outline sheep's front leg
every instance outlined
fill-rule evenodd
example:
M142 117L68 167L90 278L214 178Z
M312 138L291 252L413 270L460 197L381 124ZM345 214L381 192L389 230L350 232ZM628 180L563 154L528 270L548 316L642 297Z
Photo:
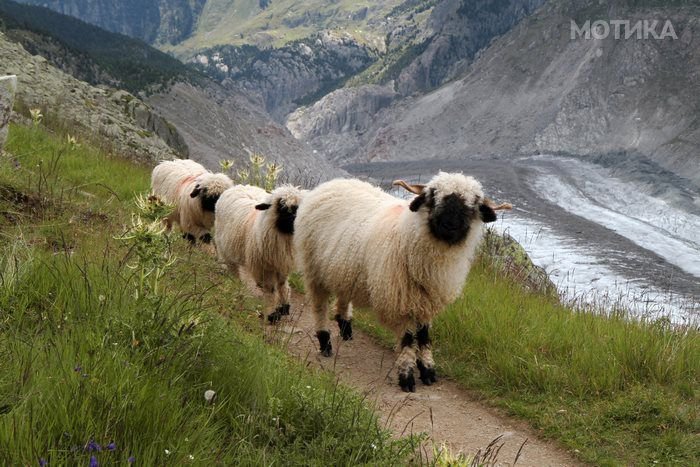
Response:
M329 292L316 288L307 283L307 288L311 296L312 304L312 308L316 322L316 335L318 339L320 347L320 351L323 356L328 357L332 356L332 347L328 320L327 311Z
M268 273L264 273L263 278L258 285L263 291L265 298L265 310L274 310L266 314L267 319L270 324L274 324L282 318L278 308L276 288L277 282L275 274Z
M436 375L432 353L431 341L429 333L430 324L423 324L418 326L416 335L418 347L417 358L417 366L419 370L421 381L426 385L432 385L436 380Z
M346 298L342 297L338 297L336 303L336 312L335 319L338 324L342 338L347 341L352 339L352 306Z
M276 289L277 293L277 306L276 310L281 316L285 316L290 314L290 288L286 277L280 275L278 278L278 281Z
M399 347L399 354L397 359L397 363L399 380L399 385L404 392L415 392L415 387L414 370L416 363L416 352L414 347L415 339L412 331L406 331L401 339Z

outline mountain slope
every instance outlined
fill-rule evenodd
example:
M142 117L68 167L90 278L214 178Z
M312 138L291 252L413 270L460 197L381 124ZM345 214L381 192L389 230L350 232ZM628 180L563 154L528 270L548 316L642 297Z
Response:
M96 134L112 143L112 150L139 160L155 160L175 157L178 153L166 143L169 134L175 142L179 137L166 122L139 99L125 91L97 88L78 80L54 67L41 56L32 56L18 44L10 41L4 34L0 33L0 61L3 65L3 73L17 74L18 80L16 111L34 108L41 109L46 119L50 119L57 125L69 128L73 127L75 132L89 138ZM180 155L187 150L183 143L180 147Z
M691 32L700 25L700 12L697 6L640 8L626 6L627 2L610 2L609 6L593 1L550 0L535 14L527 18L481 53L459 78L424 96L398 101L363 122L363 131L348 132L327 122L338 111L353 113L353 109L342 109L346 102L332 103L331 96L295 116L291 127L298 136L337 161L467 158L471 155L507 155L546 152L564 152L576 155L606 155L609 163L623 162L614 154L629 153L649 159L662 168L700 184L700 75L700 39ZM678 40L615 40L613 36L603 40L571 39L571 18L629 18L632 22L652 18L663 22L669 17L677 28Z
M55 11L78 18L107 30L138 38L150 43L177 43L193 32L198 16L207 0L125 0L119 1L87 0L20 0L23 3L47 7Z
M126 89L131 92L148 91L152 92L164 87L174 81L183 81L196 82L201 79L200 75L174 58L138 40L109 32L70 16L56 13L46 8L24 5L8 0L0 0L0 17L9 36L23 43L26 48L39 53L48 45L62 56L58 57L65 62L72 56L80 55L70 62L71 72L81 72L81 78L94 84L103 83ZM68 49L60 52L56 48Z
M220 159L235 159L242 165L251 152L261 152L271 161L282 163L288 179L323 179L344 173L332 167L323 157L293 138L286 128L273 122L266 112L258 110L256 105L238 91L224 88L171 57L139 41L105 31L71 17L40 8L0 0L0 15L9 38L20 42L37 57L28 58L24 49L21 61L9 61L9 71L20 75L20 94L24 94L27 106L45 108L53 114L59 113L68 120L112 137L120 144L124 133L133 136L131 130L113 123L123 117L118 112L125 113L128 123L137 125L136 135L161 139L173 147L147 154L150 159L173 157L175 153L201 161L212 169L218 169ZM148 106L127 92L105 87L122 86L126 80L143 96L147 96ZM152 82L143 88L138 76L157 77L160 83ZM138 141L129 140L119 147L128 152L131 145L140 146ZM65 71L60 80L51 78L58 73L46 60ZM34 62L41 63L42 73L35 76L31 73ZM80 79L87 79L100 85L100 89L87 87ZM94 39L93 43L80 43L81 37ZM8 42L8 51L22 48ZM109 115L102 121L99 117L101 109ZM64 85L65 72L74 76ZM144 75L132 74L134 69L141 71Z

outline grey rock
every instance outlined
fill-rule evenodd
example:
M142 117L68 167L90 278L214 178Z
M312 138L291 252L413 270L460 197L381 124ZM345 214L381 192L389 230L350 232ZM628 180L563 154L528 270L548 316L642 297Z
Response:
M310 123L296 123L298 127L311 128L305 138L322 151L332 145L323 139L330 138L340 145L326 156L339 162L354 162L380 160L466 159L473 155L513 157L532 153L563 153L581 156L639 157L648 159L659 167L700 186L700 73L700 37L695 35L685 40L615 40L612 35L604 40L570 39L570 19L587 7L608 8L596 1L551 0L534 14L526 18L476 56L474 62L452 80L428 94L396 100L377 114L371 127L365 132L346 131L340 136ZM679 31L700 29L700 12L697 7L662 7L641 11L622 5L614 15L630 19L669 18Z
M294 138L285 127L272 121L266 113L252 102L219 86L214 85L206 89L178 82L167 92L147 97L147 104L154 108L170 122L176 126L189 148L191 158L203 163L212 170L217 170L221 159L231 159L235 161L234 170L245 167L251 153L263 154L269 162L275 162L282 165L281 180L300 185L312 186L320 181L347 174L343 171L333 167L322 155L313 153L309 147Z
M16 99L22 102L24 108L40 108L45 117L54 116L63 126L80 135L90 138L95 137L108 140L113 150L124 156L142 160L157 160L176 157L178 153L159 136L141 125L148 118L142 114L139 122L135 112L131 112L123 103L127 99L133 106L140 105L143 112L151 108L129 93L108 88L98 88L78 80L56 68L41 56L32 56L19 44L10 41L0 32L0 60L4 70L17 76L18 85ZM156 122L157 116L149 117Z
M0 77L0 153L4 147L6 141L8 129L8 125L12 113L17 85L17 80L15 75Z

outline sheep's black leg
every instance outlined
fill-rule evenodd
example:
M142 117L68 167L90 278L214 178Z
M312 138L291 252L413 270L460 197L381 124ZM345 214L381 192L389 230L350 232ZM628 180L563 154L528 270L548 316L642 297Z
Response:
M421 381L426 385L432 385L436 380L436 374L432 355L431 340L429 334L429 324L418 325L416 337L418 346L417 359L417 366L419 370Z
M201 236L200 237L200 241L205 244L207 244L211 243L212 239L212 237L210 233L206 233Z
M336 312L335 319L339 326L340 334L345 341L352 339L352 310L349 301L339 296L336 303Z
M190 233L184 233L183 235L183 239L186 239L189 243L193 245L196 243L196 239L194 235Z
M312 309L316 322L316 335L318 339L321 353L324 357L330 357L332 354L332 349L331 338L327 314L327 309L329 293L322 289L316 288L311 284L307 284L307 288L312 300Z
M399 385L404 392L415 392L415 386L414 371L416 356L414 346L414 335L410 332L406 332L401 340L400 349L400 353L397 361L399 381Z
M325 357L330 357L332 354L332 347L330 335L330 332L326 330L320 330L322 331L317 331L316 335L318 339L321 354Z

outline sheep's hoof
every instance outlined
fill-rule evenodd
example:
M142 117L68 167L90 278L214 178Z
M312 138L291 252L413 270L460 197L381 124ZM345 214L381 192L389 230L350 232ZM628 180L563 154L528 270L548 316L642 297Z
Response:
M190 233L184 233L183 235L183 239L186 239L190 244L194 245L196 242L196 238Z
M424 366L423 362L417 359L417 366L420 372L420 378L423 383L424 384L429 386L436 382L436 370L432 367L428 367Z
M268 315L267 317L268 321L270 324L274 324L281 320L281 314L279 310L276 310Z
M399 374L399 384L401 388L404 392L415 392L415 380L413 374L413 369L410 369L407 374Z
M290 314L290 304L284 304L277 308L277 310L280 314L285 316Z
M342 336L343 340L347 341L352 339L352 324L351 320L347 320L343 319L340 315L335 315L335 319L338 324L341 336Z
M332 354L332 346L330 338L330 331L317 331L317 337L319 341L321 354L325 357L330 357Z
M206 233L200 237L200 241L205 244L207 244L211 243L212 239L212 237L210 233Z

